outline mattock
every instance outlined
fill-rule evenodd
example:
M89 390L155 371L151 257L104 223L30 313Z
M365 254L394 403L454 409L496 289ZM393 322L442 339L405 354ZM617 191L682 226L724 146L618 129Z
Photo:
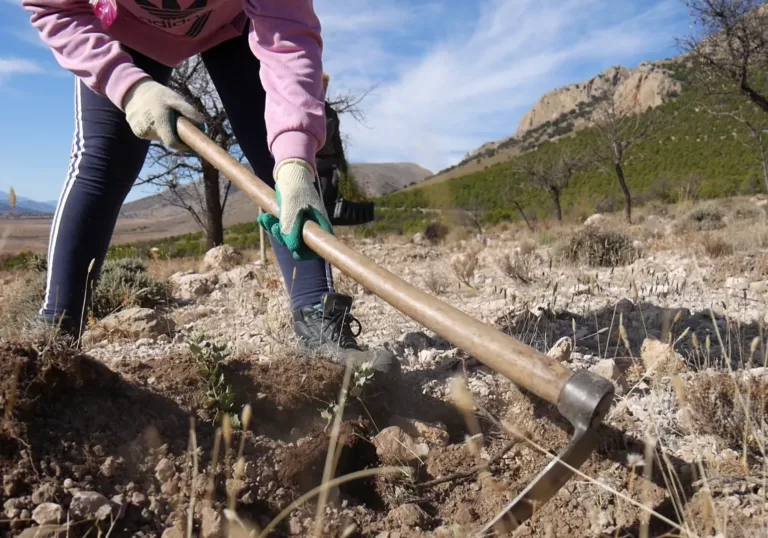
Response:
M563 486L592 453L598 441L598 428L612 402L615 387L611 381L585 370L573 372L553 358L541 353L491 326L473 318L410 284L353 250L332 234L326 232L313 222L307 222L303 229L303 239L310 248L345 274L406 315L506 377L514 383L556 406L558 410L575 428L569 443L504 510L484 525L481 535L493 529L515 527L529 518ZM177 127L179 135L186 144L213 165L265 211L277 217L278 207L274 190L214 143L185 118L179 118Z

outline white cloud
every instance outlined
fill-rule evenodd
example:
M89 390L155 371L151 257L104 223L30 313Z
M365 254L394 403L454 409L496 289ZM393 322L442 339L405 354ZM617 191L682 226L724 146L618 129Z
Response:
M343 126L350 139L350 158L357 161L413 160L435 171L459 160L463 154L489 140L514 134L520 117L545 91L590 77L613 64L633 62L669 49L682 15L676 0L659 0L651 5L609 0L486 0L412 6L416 3L393 0L315 0L325 39L324 64L336 87L358 90L380 84L365 102L367 128L347 117Z
M29 60L18 58L8 57L4 58L0 57L0 80L8 78L15 75L38 74L43 71L39 65Z

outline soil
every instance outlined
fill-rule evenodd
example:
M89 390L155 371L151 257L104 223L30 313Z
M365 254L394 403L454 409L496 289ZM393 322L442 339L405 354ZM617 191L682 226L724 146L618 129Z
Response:
M215 437L214 426L201 419L200 381L190 357L180 356L161 361L132 363L114 372L86 355L5 344L0 349L0 370L6 415L0 446L0 470L4 478L3 501L18 499L12 506L30 512L43 497L66 507L78 491L94 491L125 505L125 513L111 530L112 536L158 536L183 513L184 492L193 487L203 497L205 480L190 480L188 449L191 418L196 416L195 433L200 452L200 469L210 466ZM226 374L239 374L236 389L242 398L255 402L255 419L245 437L243 453L248 463L238 489L239 516L264 525L291 501L321 483L330 439L328 429L317 420L314 428L306 419L336 396L343 371L335 364L287 357L271 366L239 359L227 364ZM480 480L475 474L424 489L402 476L370 478L341 486L334 500L344 508L329 521L329 536L341 529L343 522L357 522L359 536L375 536L393 527L387 514L405 501L421 508L429 520L418 532L454 525L468 525L491 518L545 465L548 458L520 444L490 466L491 479ZM572 481L516 535L537 536L541 531L555 536L588 535L608 522L625 535L638 527L637 510L611 502L611 495L580 481ZM566 445L569 433L557 427L557 413L510 385L507 395L509 413L503 418L548 448ZM342 446L336 476L381 465L371 439L378 432L370 420L342 421L340 436ZM626 443L614 441L613 446L603 446L586 464L583 471L634 497L644 482L639 473L615 463L626 453ZM418 483L469 470L478 462L464 443L435 447L413 477ZM181 495L163 495L167 488L155 475L156 466L163 457L174 462ZM221 507L227 494L226 470L218 464L216 499L209 506ZM484 450L492 457L505 444L502 433L488 429ZM112 522L83 521L70 527L70 536L83 536L97 524L104 533ZM651 482L650 500L652 507L665 505L665 487ZM296 535L298 518L281 525L274 536ZM2 531L14 533L30 523L17 518L11 527L6 521ZM300 442L288 442L285 435L270 437L269 432L288 431ZM240 433L234 434L233 447L240 443ZM573 499L590 498L588 505Z

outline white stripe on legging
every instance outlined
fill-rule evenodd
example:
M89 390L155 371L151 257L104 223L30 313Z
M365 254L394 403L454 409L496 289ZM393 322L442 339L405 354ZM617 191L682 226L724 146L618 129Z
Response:
M80 165L84 151L84 139L82 115L82 103L81 86L79 78L75 77L75 92L74 97L75 119L75 132L73 138L70 161L67 176L54 214L50 236L47 261L47 274L45 298L40 314L46 309L52 309L54 305L50 305L51 285L56 244L61 220L65 206L74 183L79 173Z

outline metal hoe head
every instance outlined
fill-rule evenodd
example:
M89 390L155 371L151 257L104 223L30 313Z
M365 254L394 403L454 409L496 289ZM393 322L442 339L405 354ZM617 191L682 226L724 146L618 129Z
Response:
M564 486L574 473L589 457L595 448L599 439L598 428L609 408L614 394L614 386L612 382L589 371L583 370L575 373L566 384L557 403L558 411L574 426L574 433L569 443L536 477L529 485L479 532L482 537L494 529L506 532L515 528L528 519Z

